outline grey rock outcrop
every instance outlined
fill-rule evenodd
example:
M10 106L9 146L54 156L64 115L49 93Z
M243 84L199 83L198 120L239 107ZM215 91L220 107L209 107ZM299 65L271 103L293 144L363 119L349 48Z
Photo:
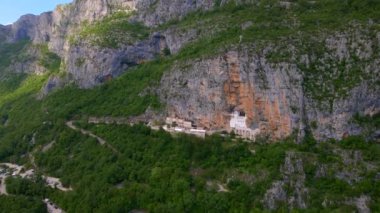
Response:
M282 202L285 203L286 203L287 198L287 194L284 189L284 184L282 181L278 181L274 183L273 183L272 187L266 192L264 200L265 206L268 209L273 210L277 208L278 208L278 203Z
M357 135L361 133L362 129L361 127L351 122L354 114L358 113L362 115L369 115L364 113L370 109L376 109L378 112L380 108L379 93L379 88L375 89L375 91L367 84L364 81L361 85L351 90L347 98L336 100L333 105L332 111L318 109L315 102L311 99L308 99L307 110L309 120L317 122L317 127L312 130L315 137L319 139L335 138L339 139L345 136L352 135Z
M332 138L339 139L351 135L356 135L362 133L362 127L352 122L354 114L367 115L372 115L380 112L380 88L376 83L379 79L380 67L378 54L371 49L377 45L377 39L369 36L368 30L359 28L355 31L340 33L334 36L321 37L322 44L327 50L321 55L312 54L302 54L300 49L290 43L288 48L292 53L289 61L273 61L269 56L271 52L281 51L274 45L269 44L263 49L259 49L254 45L245 45L211 57L196 59L189 62L183 62L173 66L171 70L165 74L161 82L160 93L161 101L167 104L167 113L171 116L177 116L191 121L207 129L228 129L231 111L244 111L247 116L251 129L260 128L261 132L269 134L273 138L283 138L291 135L302 138L306 130L311 131L316 139L321 140ZM171 38L167 45L175 53L181 46L181 41L187 42L195 34L190 32L185 38L179 37ZM331 80L341 76L340 72L345 72L344 80L337 84ZM315 74L309 72L311 65L320 71ZM322 89L314 92L310 89L317 85ZM349 73L353 70L361 70L361 74ZM321 102L317 99L324 93L326 93ZM336 67L341 63L346 65L342 67ZM320 73L328 73L322 77Z
M193 29L187 30L183 32L178 29L174 28L170 28L164 32L167 44L171 54L174 54L179 52L183 47L185 45L195 40L199 35L197 30Z
M371 211L368 204L371 200L371 198L367 196L363 195L361 196L356 198L348 199L345 203L349 205L354 205L359 213L370 213Z
M190 12L197 10L207 10L212 8L214 4L213 0L182 1L176 1L128 0L76 0L72 3L63 5L58 5L53 12L44 13L38 16L34 15L27 15L23 16L12 25L0 28L0 36L9 41L14 42L29 39L36 44L43 43L47 43L51 51L59 55L63 60L63 64L70 77L81 87L88 88L103 82L111 77L118 76L128 68L139 63L153 59L158 54L166 47L163 40L164 36L152 34L151 39L116 49L102 49L89 45L85 42L81 42L80 45L73 45L67 40L71 35L77 33L84 24L91 24L117 11L134 10L138 11L130 20L142 22L148 26L156 26L164 23L170 20L182 18ZM37 68L27 64L20 64L12 66L21 71L26 70L22 67ZM180 47L170 47L177 51ZM182 44L188 41L176 42ZM41 68L35 71L41 73Z
M305 185L305 180L306 176L303 168L303 164L302 159L297 154L289 151L286 155L285 162L280 172L283 174L282 180L275 181L272 186L265 194L263 202L266 207L271 210L274 210L278 208L280 203L286 204L291 209L295 208L302 209L306 209L307 207L308 190ZM291 190L286 191L285 188L289 189Z
M300 128L302 120L302 114L296 114L291 111L291 105L301 106L302 102L303 92L300 84L291 84L294 82L301 82L302 76L297 73L297 68L289 64L282 64L278 66L273 66L259 53L251 55L248 47L241 51L231 51L221 56L204 60L198 60L182 66L179 65L173 68L172 71L166 73L161 82L161 88L160 92L162 101L168 105L168 113L172 116L180 116L194 121L198 126L202 126L209 129L228 129L230 115L234 110L239 111L244 111L248 118L250 128L260 128L264 132L271 133L274 138L281 138L291 134L293 128Z
M43 98L51 92L64 86L65 82L68 79L63 79L62 77L56 76L50 76L47 82L41 90L39 94L38 95L38 99L42 99Z
M60 5L52 12L44 13L38 16L32 15L26 15L22 17L11 26L11 32L6 35L6 27L2 27L0 35L4 34L10 42L14 42L29 39L36 44L47 43L51 51L59 55L62 59L65 70L76 84L82 87L87 88L92 87L109 79L118 76L128 68L135 65L151 60L161 53L166 46L163 42L163 37L159 34L152 34L149 39L115 49L107 48L100 48L94 45L90 45L84 41L78 44L71 44L68 39L72 34L76 34L84 23L90 24L103 18L114 12L122 10L134 10L137 3L136 1L115 0L110 1L104 0L77 0L70 4ZM10 68L20 71L33 72L24 70L28 68L38 73L43 71L38 67L22 62L14 65ZM145 10L149 9L143 3L138 3L140 9Z
M363 168L367 167L367 169L369 171L376 169L376 167L372 168L366 166L365 160L364 162L361 151L359 151L345 150L337 149L333 152L339 156L340 156L342 162L344 166L340 169L339 170L337 165L332 170L336 171L335 172L335 176L336 178L344 181L351 185L358 183L364 178L363 173L360 168L363 167Z
M171 20L181 19L189 13L193 11L200 10L209 10L213 8L215 1L211 0L193 0L189 1L177 0L162 0L158 1L154 0L136 0L136 8L138 12L136 19L144 23L148 26L156 26L164 23Z
M11 25L12 32L11 33L11 41L16 41L29 39L33 41L34 43L38 43L49 42L50 40L52 21L52 12L42 13L42 14L38 16L29 14L30 15L25 15L21 17L21 18Z
M16 57L16 58L12 59L12 62L9 67L6 68L6 71L10 72L25 73L29 73L29 74L33 73L39 75L40 75L46 72L46 68L40 63L41 55L42 55L41 50L39 47L33 45L27 44L23 49L21 54Z
M165 47L164 38L159 34L153 34L148 40L139 42L133 45L124 46L117 49L105 48L97 47L86 44L81 44L69 47L67 56L65 60L67 71L72 77L77 84L84 88L89 88L116 77L129 68L153 59L162 52Z
M6 26L0 25L0 43L5 42L9 37L10 28L11 28L10 26Z

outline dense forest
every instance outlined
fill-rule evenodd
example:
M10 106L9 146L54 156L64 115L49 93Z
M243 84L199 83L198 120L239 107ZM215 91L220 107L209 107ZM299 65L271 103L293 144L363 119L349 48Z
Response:
M289 141L272 144L249 144L233 137L210 136L204 140L184 135L173 136L163 131L153 131L143 125L128 126L82 125L104 138L119 152L116 153L98 144L96 140L81 135L68 129L62 131L56 140L60 141L50 151L36 154L36 163L42 168L39 172L60 177L65 185L75 188L74 192L64 192L48 189L37 180L29 181L17 179L8 179L8 191L19 197L29 197L24 201L18 201L14 205L26 205L35 199L36 212L41 209L39 199L49 196L61 207L69 212L89 211L104 212L126 212L138 209L155 212L228 212L233 211L244 212L255 211L260 212L263 208L262 198L274 179L283 179L282 169L287 153L296 153L303 163L303 167L306 177L305 183L310 192L306 200L310 205L308 211L312 212L322 208L323 200L327 198L338 203L323 210L327 212L334 211L343 212L356 210L349 205L343 205L338 202L342 197L353 197L368 193L374 199L371 206L374 211L380 210L379 201L380 187L379 182L374 179L376 172L367 172L363 167L368 162L379 165L380 147L372 142L366 142L359 137L349 138L339 142L335 141L316 143L312 138L299 145ZM354 169L366 175L358 181L350 184L329 174L324 177L316 177L319 164L327 165L331 169L345 169L346 163L336 152L336 150L350 151L355 150L362 153L363 161L358 165L349 165ZM280 203L278 208L286 211L287 203ZM227 191L221 191L219 184Z

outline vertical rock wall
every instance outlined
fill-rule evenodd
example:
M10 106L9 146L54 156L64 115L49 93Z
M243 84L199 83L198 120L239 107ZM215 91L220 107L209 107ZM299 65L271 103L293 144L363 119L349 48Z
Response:
M201 60L196 62L188 68L175 67L172 71L167 73L161 82L161 97L163 101L168 104L168 113L172 115L178 116L193 120L200 126L210 129L229 129L230 114L234 111L240 111L245 113L247 117L247 125L252 129L260 128L261 132L269 134L273 138L282 138L290 135L295 128L300 128L302 114L293 113L291 110L292 105L301 105L303 95L300 83L302 78L291 65L285 64L273 67L258 55L251 55L246 51L231 51L221 56L211 59ZM291 85L294 80L298 80L298 85Z

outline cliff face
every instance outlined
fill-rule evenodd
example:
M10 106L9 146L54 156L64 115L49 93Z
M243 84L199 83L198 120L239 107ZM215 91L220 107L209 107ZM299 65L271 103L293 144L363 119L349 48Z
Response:
M176 0L162 0L158 1L154 0L136 0L135 3L138 13L135 18L140 21L145 23L145 25L153 27L158 25L163 24L171 20L175 20L184 17L190 12L198 10L209 10L213 8L215 1L211 0L194 0L190 1Z
M311 52L305 54L292 44L288 44L291 51L291 61L274 61L272 57L273 52L282 51L274 45L269 45L262 49L254 45L241 46L214 57L200 59L175 66L170 72L166 73L161 82L160 96L163 102L167 104L168 114L194 121L198 125L210 129L229 129L230 114L234 111L244 112L247 116L248 124L251 129L259 129L275 140L293 135L302 138L307 130L311 131L318 140L325 140L329 138L339 139L346 136L359 134L362 130L353 120L353 115L358 114L371 116L380 112L378 79L379 71L379 61L378 54L373 50L379 45L378 35L370 37L369 32L363 31L347 32L331 36L317 38L327 50L321 54ZM345 73L346 77L338 84L341 79L333 79L340 73ZM344 62L344 67L338 68L334 64ZM355 75L356 68L361 70L360 76ZM310 67L316 69L316 74L309 71ZM319 85L319 90L314 90L315 84ZM329 73L324 77L321 73Z
M271 133L276 138L280 138L291 135L293 129L300 127L301 115L292 113L291 108L292 104L298 105L302 104L301 99L303 96L301 85L291 85L291 80L299 80L301 77L294 68L289 65L284 65L280 67L273 67L258 55L250 55L247 49L238 51L230 51L216 58L206 60L198 61L184 69L177 67L163 77L161 84L162 92L160 92L163 101L168 104L168 112L173 116L184 117L190 120L195 120L199 126L203 126L209 129L229 129L230 114L234 111L240 111L245 113L248 119L248 125L253 129L260 128L262 132ZM290 71L289 75L284 70Z
M331 33L325 32L309 37L303 35L293 38L283 38L277 42L243 42L247 38L240 37L240 42L225 47L210 56L201 56L186 60L175 61L169 71L165 73L157 90L161 100L166 105L165 114L193 121L199 126L212 130L230 129L229 122L231 113L235 111L245 112L247 119L247 125L252 129L258 129L275 140L293 135L301 139L308 130L318 139L338 138L362 132L362 128L352 122L353 114L374 115L380 112L380 93L378 84L380 59L379 55L380 33L371 27L375 24L370 21L366 26L354 24L346 29ZM27 14L11 26L0 26L0 36L11 43L29 38L35 44L47 44L50 51L61 57L60 71L68 74L63 80L54 75L45 88L45 92L51 91L55 86L63 86L65 81L72 81L82 88L89 88L118 76L129 68L168 54L177 54L199 39L220 35L233 15L227 17L225 21L213 23L213 19L206 18L197 24L191 24L183 26L169 23L185 19L189 13L201 10L208 11L225 4L231 1L196 0L192 1L144 0L77 0L70 4L58 6L55 11L36 16ZM33 62L33 58L27 63L14 63L10 69L18 71L43 73L47 70ZM242 31L256 26L252 21L244 21L238 31ZM40 52L32 48L27 51L37 59ZM280 7L288 9L294 4L281 2ZM233 1L238 5L251 1ZM261 27L266 28L267 22ZM293 25L298 26L295 20Z
M71 80L81 87L89 88L103 82L107 79L115 77L119 75L125 70L130 67L152 59L166 48L166 43L163 43L164 37L157 33L153 33L145 39L122 45L117 47L100 47L90 43L85 39L80 38L74 45L69 39L80 33L83 28L101 20L105 17L117 12L124 11L128 12L137 11L130 19L132 23L137 22L141 22L147 26L153 27L172 19L181 18L191 11L199 9L206 9L212 7L214 1L192 1L188 2L178 1L173 2L144 0L137 1L125 0L98 0L94 1L86 0L77 0L70 4L58 6L53 12L44 13L39 16L30 15L26 15L21 18L11 26L11 32L7 40L14 42L26 39L31 39L35 44L44 43L48 43L49 49L60 56L63 62L62 66L69 75Z
M380 1L368 0L320 0L316 1L256 0L76 0L70 4L58 6L55 11L37 15L25 15L12 25L0 26L0 162L26 163L25 168L57 174L68 186L72 186L73 193L54 193L54 203L69 212L87 210L131 212L138 211L185 212L201 212L205 209L217 212L234 212L298 210L349 212L380 212L380 12ZM16 200L21 197L39 201L41 191L20 190L15 181L8 190ZM31 186L40 186L38 173L27 182ZM201 137L184 136L176 131ZM94 194L90 202L86 197ZM242 138L257 141L250 143ZM150 127L138 123L149 123Z
M65 63L68 71L76 83L82 87L89 88L104 82L118 76L129 68L145 62L146 61L152 60L166 47L163 43L163 37L159 34L155 34L146 40L132 45L126 45L116 49L98 47L90 45L86 43L69 46L67 53L67 57L65 57Z
M9 27L8 27L1 25L0 26L0 37L1 41L5 41L7 39L9 31Z
M30 39L36 43L49 42L51 34L52 18L52 12L47 12L49 13L44 13L38 16L32 15L25 15L21 17L18 21L11 25L11 36L10 41L17 41L21 40Z

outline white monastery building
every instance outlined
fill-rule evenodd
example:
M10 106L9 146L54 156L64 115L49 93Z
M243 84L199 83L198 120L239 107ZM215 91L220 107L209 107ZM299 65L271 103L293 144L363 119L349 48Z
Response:
M260 133L260 129L252 129L248 128L246 122L247 118L245 114L245 113L240 112L236 111L235 112L231 114L230 127L235 133L243 138L249 139L251 140L255 140L257 135Z

